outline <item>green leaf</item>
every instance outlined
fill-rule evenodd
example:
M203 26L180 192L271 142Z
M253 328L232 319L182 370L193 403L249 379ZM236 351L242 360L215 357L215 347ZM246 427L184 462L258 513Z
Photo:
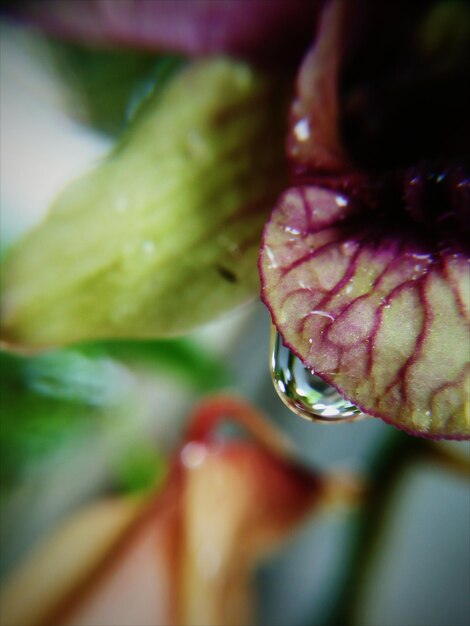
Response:
M0 388L1 410L0 447L1 468L0 475L0 491L2 492L18 480L25 468L37 463L65 443L76 442L87 433L104 408L118 402L121 394L115 392L121 388L120 372L107 360L92 360L72 351L69 350L26 359L0 351Z
M213 356L188 338L174 338L172 339L142 340L112 340L80 344L74 347L83 354L94 357L109 357L133 366L144 366L154 371L173 375L181 379L185 383L197 391L204 392L212 391L230 385L230 375L223 361Z
M82 344L32 357L23 357L0 351L0 398L1 402L0 423L0 496L7 486L15 484L25 469L41 461L64 445L74 445L84 437L96 436L100 429L106 428L106 415L131 408L126 399L131 397L133 390L124 369L119 366L120 361L134 369L144 369L176 377L186 386L203 393L228 385L230 378L222 363L190 340L181 338L149 341L107 341ZM141 490L161 477L164 467L156 451L146 442L134 442L124 454L115 461L118 484L127 490Z
M2 333L5 342L30 347L45 347L93 339L162 337L181 333L216 316L253 296L259 290L256 261L263 224L280 189L285 185L284 138L287 95L284 88L245 65L224 59L201 60L180 73L162 94L153 95L111 156L95 171L72 184L58 199L46 221L28 236L9 254L3 266Z

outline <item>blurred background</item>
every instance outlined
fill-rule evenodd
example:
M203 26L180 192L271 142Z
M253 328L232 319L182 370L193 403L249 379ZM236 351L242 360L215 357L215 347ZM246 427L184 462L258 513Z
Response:
M141 342L96 342L26 357L1 351L0 516L0 575L3 586L44 538L81 507L105 495L145 493L162 483L171 451L177 446L189 411L198 399L218 390L230 390L246 398L293 440L300 461L308 467L367 476L376 453L393 429L376 419L334 426L309 423L292 414L274 393L269 370L270 321L266 309L256 300L191 333L176 339ZM56 194L71 180L93 167L111 149L124 112L132 108L154 78L155 57L146 53L122 53L118 59L111 53L86 53L71 44L48 44L45 40L4 20L1 24L1 163L1 254L43 217ZM377 550L368 566L356 619L361 626L460 626L470 623L470 494L466 477L430 464L412 464L397 486ZM274 552L258 566L255 574L257 623L275 626L298 626L326 623L341 595L351 553L358 510L345 508L306 521ZM470 460L469 442L445 444L454 454ZM64 67L73 68L68 80L64 79ZM27 588L22 601L28 602Z

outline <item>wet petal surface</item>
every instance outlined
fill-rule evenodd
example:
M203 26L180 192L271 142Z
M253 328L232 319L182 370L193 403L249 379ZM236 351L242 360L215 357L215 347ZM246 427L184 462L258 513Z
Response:
M470 436L468 409L469 370L469 271L468 256L450 247L430 245L420 234L420 227L411 221L393 226L386 218L371 214L343 195L313 186L291 188L281 197L266 229L260 260L263 288L262 295L285 342L301 359L303 363L366 413L380 417L410 432L435 437L461 438Z

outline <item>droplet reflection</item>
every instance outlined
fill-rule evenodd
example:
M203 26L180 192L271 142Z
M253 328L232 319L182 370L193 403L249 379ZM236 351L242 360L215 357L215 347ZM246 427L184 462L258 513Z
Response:
M331 423L356 421L367 417L356 407L346 400L342 398L338 391L313 374L302 363L283 343L280 334L273 327L271 345L271 360L270 365L273 382L278 395L289 408L298 415L309 420Z

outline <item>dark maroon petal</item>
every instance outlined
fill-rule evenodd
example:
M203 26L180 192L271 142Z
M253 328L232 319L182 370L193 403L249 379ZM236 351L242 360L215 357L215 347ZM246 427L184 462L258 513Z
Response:
M290 189L281 197L266 228L260 259L262 295L285 342L300 358L304 364L367 413L379 417L411 432L429 436L452 438L470 437L469 402L469 299L470 277L468 256L442 245L440 251L421 236L422 229L411 220L395 224L383 213L379 219L345 196L325 189L304 186Z
M302 64L297 85L297 97L292 108L291 128L288 147L295 174L366 170L374 172L402 169L423 161L458 164L469 160L470 126L468 111L470 107L470 3L460 2L394 0L387 3L365 0L350 2L331 0L322 13L314 45Z
M323 12L320 22L315 44L302 63L297 82L297 97L292 106L290 130L288 141L288 154L295 163L297 169L312 168L316 171L340 172L348 168L348 161L341 144L339 129L338 77L342 31L342 5L338 2L328 4Z
M470 102L470 3L439 0L422 0L418 2L399 0L385 4L371 0L358 0L347 4L347 14L343 22L343 36L338 85L341 106L340 117L341 136L348 155L357 168L380 171L411 166L422 161L458 163L469 158L470 130L469 112Z
M182 52L191 55L200 55L225 52L239 56L262 60L294 58L303 53L311 40L314 31L316 18L322 3L318 0L114 0L46 0L41 2L31 1L11 5L11 12L54 35L95 45L113 45Z

